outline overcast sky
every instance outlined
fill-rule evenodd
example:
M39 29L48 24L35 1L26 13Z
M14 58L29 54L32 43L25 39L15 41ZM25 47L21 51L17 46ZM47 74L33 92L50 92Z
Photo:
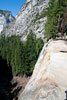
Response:
M0 9L3 10L7 10L12 12L13 16L17 16L15 15L17 14L19 10L25 2L27 0L0 0Z

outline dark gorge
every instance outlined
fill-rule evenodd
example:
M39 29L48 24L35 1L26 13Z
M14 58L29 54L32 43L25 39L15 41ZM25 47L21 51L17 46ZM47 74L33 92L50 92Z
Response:
M0 57L0 100L12 100L11 90L12 86L10 81L11 81L13 77L12 72L11 66L8 66L7 62L5 61L7 60L2 59L1 55Z
M20 91L21 91L21 88L23 91L28 80L29 79L21 77L17 76L13 76L12 70L12 66L8 66L7 61L3 59L2 58L0 55L0 100L18 100L18 96ZM22 81L23 79L23 83ZM26 81L25 82L25 80L26 80Z

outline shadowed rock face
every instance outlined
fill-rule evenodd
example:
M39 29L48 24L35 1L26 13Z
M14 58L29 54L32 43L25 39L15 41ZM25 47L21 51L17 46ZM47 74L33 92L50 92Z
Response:
M43 50L42 50L38 60L35 66L35 68L32 76L30 80L26 86L25 90L22 92L19 98L19 100L63 100L67 97L65 97L65 92L67 89L67 41L61 40L51 40L46 44L44 45Z
M12 88L10 81L11 81L13 76L12 75L12 71L11 67L7 65L6 61L4 60L0 57L0 100L12 100L12 97L10 91L11 93L11 86Z

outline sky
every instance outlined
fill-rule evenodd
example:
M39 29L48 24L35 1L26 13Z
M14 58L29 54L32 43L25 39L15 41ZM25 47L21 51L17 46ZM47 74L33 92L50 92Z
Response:
M13 16L15 17L18 12L22 6L25 2L27 0L0 0L0 9L2 10L6 10L11 11Z

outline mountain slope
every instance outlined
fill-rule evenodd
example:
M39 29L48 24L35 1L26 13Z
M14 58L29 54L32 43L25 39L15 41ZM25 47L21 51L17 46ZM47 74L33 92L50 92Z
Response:
M4 28L5 27L10 23L14 21L15 19L12 15L12 13L10 11L0 10L0 34Z
M47 18L45 16L45 9L47 8L49 0L27 0L26 2L22 7L16 17L16 19L15 23L12 24L12 28L10 25L7 29L6 27L7 33L4 28L4 34L9 35L9 36L13 34L17 34L16 35L18 34L22 36L22 40L25 41L26 41L27 36L30 32L31 29L36 35L37 38L43 37L42 38L44 37L43 32L44 32L44 28ZM9 29L10 27L10 31Z

